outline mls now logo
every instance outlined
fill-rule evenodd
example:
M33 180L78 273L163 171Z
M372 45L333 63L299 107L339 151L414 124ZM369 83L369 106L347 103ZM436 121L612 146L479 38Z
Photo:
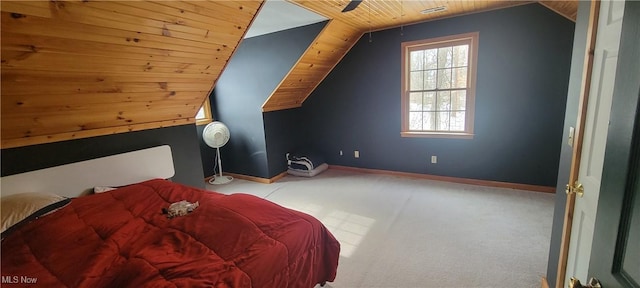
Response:
M37 278L33 277L21 276L1 276L0 282L3 284L36 284L37 282Z

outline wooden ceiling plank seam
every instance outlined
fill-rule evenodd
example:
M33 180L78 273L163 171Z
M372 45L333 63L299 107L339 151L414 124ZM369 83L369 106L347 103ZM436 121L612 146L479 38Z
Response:
M15 32L22 31L30 31L25 34L54 36L56 32L61 31L65 33L73 32L78 33L85 33L89 32L94 35L98 35L119 38L128 42L142 43L147 41L161 43L171 43L173 47L190 47L202 49L218 49L218 51L226 48L227 44L211 43L182 39L160 35L156 35L145 33L128 31L115 28L91 25L89 24L77 25L77 23L65 21L64 19L56 19L48 20L44 18L32 16L18 19L3 19L2 23L8 25L11 31ZM38 29L41 30L51 30L51 32L43 31L37 29L45 25L50 29ZM21 26L22 28L18 29L14 26ZM65 35L60 35L57 37L62 37Z
M175 93L139 92L134 92L125 94L121 93L92 93L76 94L60 95L68 98L73 105L92 105L104 103L136 102L145 103L152 101L170 101L197 100L201 98L202 91L176 91ZM42 107L60 105L59 97L51 97L46 94L40 94L38 95L31 95L27 98L21 95L3 95L1 104L10 106L17 105L28 107Z
M251 15L255 14L258 10L247 9L247 10L236 8L229 8L228 6L220 5L216 4L214 9L210 9L204 6L207 5L198 5L199 3L208 3L204 1L161 1L163 0L155 2L158 4L170 7L184 11L201 15L216 15L216 20L221 20L239 25L243 25L247 24L243 21L238 23L238 18L236 15L240 13L246 13Z
M187 2L195 7L195 9L206 9L203 11L210 11L211 15L217 15L218 11L228 11L224 14L231 14L230 11L234 11L233 15L234 14L238 15L241 17L253 17L253 15L257 14L260 6L255 5L263 1L202 1L180 0L180 2Z
M462 5L460 5L462 1L448 1L445 3L440 4L440 5L447 7L447 11L444 11L444 13L451 14L459 14L457 13L464 14L465 12L465 10L464 10ZM487 2L488 1L482 0L483 2Z
M190 33L203 38L212 30L202 28L192 27L159 21L154 19L142 18L137 15L129 15L115 12L111 10L92 7L98 5L97 2L91 2L94 6L83 5L76 4L86 2L65 2L64 11L57 8L49 8L57 12L55 16L50 14L46 18L53 18L53 16L60 18L68 17L79 14L114 21L114 23L121 22L140 26L141 27L148 27L160 29L166 29L170 31L179 30L184 33ZM10 5L18 7L8 7L2 11L8 11L33 16L42 16L37 13L27 13L30 11L18 11L18 8L24 6L29 7L28 4L33 3L43 3L46 5L54 6L53 2L45 1L3 1L3 3L10 3ZM62 13L66 11L67 13Z
M102 23L109 21L107 27L116 24L129 25L133 25L141 29L152 29L161 30L166 29L168 23L153 19L138 17L131 15L124 14L98 7L92 3L91 5L84 2L66 2L64 9L59 11L56 16L67 21L88 24L87 21L99 21ZM181 25L180 27L185 27L180 31L171 31L174 32L179 32L192 35L195 37L203 38L208 33L206 29ZM98 26L105 26L103 25L95 25ZM139 30L135 29L134 32Z
M192 35L201 39L213 32L211 30L202 28L177 24L150 18L144 18L137 15L131 15L120 13L110 10L96 4L88 5L82 5L76 4L77 8L80 9L81 13L89 16L102 18L106 20L121 22L142 27L165 30L171 34L179 33L182 34Z
M123 59L120 61L116 59L112 62L102 60L95 56L90 58L86 57L84 59L79 57L47 57L41 53L37 54L34 53L29 57L25 59L7 60L3 58L2 69L20 68L25 69L29 68L35 70L55 71L57 68L61 71L92 71L95 69L137 72L149 72L147 71L187 74L210 74L217 71L222 71L222 66L218 66L183 63L160 62L152 64L150 61L139 60ZM72 63L66 62L69 58L76 60ZM63 55L61 54L49 54L52 55Z
M257 14L262 6L264 1L260 0L238 1L234 0L230 1L210 0L206 0L200 3L203 5L215 5L216 9L220 9L220 6L222 6L235 11L239 11L248 14L247 16L253 15ZM201 0L197 0L195 1L199 1Z
M205 77L201 75L194 75L174 73L166 74L159 74L155 76L139 76L135 77L137 74L118 72L91 72L87 73L83 72L58 72L36 71L16 69L4 70L0 71L2 77L2 81L7 83L14 82L34 82L36 83L48 80L60 82L64 81L91 82L176 82L181 83L185 82L192 83L196 83L204 81L208 81L213 77L209 76Z
M103 70L115 69L120 70L126 72L132 72L145 73L148 71L152 71L144 68L131 66L125 66L103 65L94 65L93 68L96 69L105 69ZM32 66L33 70L44 71L54 71L77 72L81 72L92 71L85 68L79 67L68 67L68 65L65 67L45 67L41 66L33 67ZM204 75L217 75L218 71L213 70L206 72L199 71L197 70L183 69L181 74ZM178 73L175 69L159 67L161 68L156 67L152 69L154 72L165 73ZM8 66L3 65L1 69L8 69Z
M7 23L5 15L2 15L2 24L4 28L15 33L37 36L61 37L58 32L63 32L66 39L71 39L79 41L90 41L104 43L126 45L136 45L140 47L152 48L164 50L169 50L186 52L202 54L206 55L212 52L213 49L208 49L199 47L183 46L171 43L145 40L146 41L135 40L138 38L122 37L96 34L83 32L77 29L69 28L72 30L61 29L58 27L54 27L51 29L40 29L19 23ZM219 46L220 51L224 52L226 49ZM43 23L43 25L47 25L49 23Z
M93 6L103 9L126 15L159 21L163 23L182 26L199 28L208 31L222 30L234 36L238 36L243 33L233 26L237 24L216 19L215 16L203 18L204 22L189 19L184 17L184 13L170 13L168 14L161 11L170 11L171 7L169 7L145 1L143 5L136 5L144 2L130 1L120 1L116 2L108 1L92 1L82 3L89 3ZM236 20L242 21L244 17L236 17Z
M139 50L131 51L136 49L127 49L126 54L122 49L123 45L108 44L86 41L74 41L62 38L54 38L46 36L34 37L30 37L29 35L19 34L3 31L1 35L2 43L3 59L13 59L11 55L4 55L8 52L15 52L16 56L20 58L28 57L32 54L41 53L75 55L93 57L118 57L122 59L126 59L182 63L214 63L216 59L206 59L188 58L172 56L165 56L157 51L151 51L150 48L145 48L131 47Z
M142 15L147 15L151 13L155 15L161 14L177 18L178 24L183 22L189 26L208 28L208 30L213 30L220 29L229 33L235 36L238 36L242 34L242 30L247 28L242 24L245 22L235 22L235 21L229 22L216 18L200 15L168 6L148 1L144 2L132 1L123 1L125 2L120 2L121 4L147 11L146 13L142 12ZM236 21L240 20L245 20L242 18L235 18Z
M212 30L198 27L188 26L181 24L176 24L174 20L169 22L161 20L149 18L144 18L137 15L131 15L117 12L96 2L92 2L91 6L84 5L83 9L90 11L98 17L107 19L108 20L119 21L131 24L136 25L159 29L166 29L170 34L177 33L191 34L197 37L203 38L212 33Z
M392 23L398 25L400 24L399 19L400 19L401 7L398 0L394 0L396 1L387 1L375 2L379 5L383 7L382 11L386 12L385 13L384 17L388 17ZM384 26L385 24L386 23L381 23L379 22L378 26Z
M297 0L284 0L290 3L296 5L299 7L307 10L322 16L328 19L332 19L335 18L331 15L327 14L325 10L319 9L315 9L313 5L310 5L306 3L311 1Z
M20 63L23 65L33 64L34 65L63 65L66 63L76 61L79 59L84 58L88 61L81 63L73 63L69 65L84 66L89 66L97 64L120 66L154 67L158 67L180 69L185 69L188 67L191 69L202 70L206 70L209 68L222 68L222 66L215 66L211 64L203 63L168 62L155 60L142 60L114 57L97 56L85 57L78 57L78 55L40 52L33 52L27 57L16 59L2 59L4 65L14 65L14 63Z
M88 56L108 56L114 53L126 55L121 57L132 57L132 59L149 60L154 58L169 62L206 63L217 62L219 57L204 54L194 53L187 53L180 51L175 51L143 47L134 47L121 44L116 44L91 41L78 41L71 39L46 36L37 36L19 33L14 33L3 31L1 33L2 43L0 44L2 48L16 51L33 52L46 52L68 54L78 54ZM145 59L140 59L137 55L143 55Z
M509 4L502 4L509 6L492 7L484 8L484 10L480 10L474 11L470 13L458 14L448 14L441 16L436 17L438 18L421 19L414 21L408 22L401 26L417 25L418 24L425 23L463 16L471 15L474 14L487 12L497 10L514 7L531 4L535 2L533 1L525 0L527 1L514 1L504 2ZM400 25L392 26L383 28L376 30L372 30L372 32L375 32L383 30L391 29L399 27Z
M56 127L54 132L63 132L97 128L100 126L113 126L119 123L122 125L139 123L151 120L156 121L160 121L163 119L173 119L190 117L194 117L200 107L199 102L193 102L187 105L169 106L165 104L157 105L150 104L146 105L123 105L115 106L111 109L121 109L121 112L126 111L137 111L134 113L113 113L107 114L95 109L81 109L75 110L69 109L58 111L58 114L49 113L42 117L42 112L35 109L28 111L23 111L24 116L13 118L9 116L4 120L12 129L4 129L9 136L24 136L45 135L50 129L50 127ZM25 121L25 117L32 117L39 120L30 123ZM88 114L93 115L90 119L83 116Z
M32 53L31 56L25 59L3 59L4 63L2 65L3 68L15 67L16 68L37 67L45 69L50 68L55 68L59 65L67 65L63 68L86 71L92 71L92 68L107 67L115 67L116 71L120 66L125 71L146 71L159 70L171 71L176 73L197 74L203 72L220 71L222 66L215 66L203 64L181 63L139 60L114 58L113 62L105 61L109 58L96 56L88 57L73 57L73 55L37 53ZM75 59L76 63L71 63L65 62L69 59ZM56 57L48 57L53 54Z
M179 45L167 44L159 42L147 41L141 41L134 43L128 45L137 45L128 47L135 47L143 49L154 49L152 50L139 50L143 53L156 51L159 55L168 54L176 52L192 53L187 55L199 54L207 57L206 51L208 50L202 48L184 47L180 47ZM85 41L98 43L124 46L128 46L124 39L117 37L97 35L83 37L87 40L79 39L83 35L80 33L73 33L71 34L67 34L65 39L73 40L80 42ZM40 33L44 36L55 37L55 35L50 34ZM26 33L19 33L25 35L38 37L40 36ZM226 56L224 50L218 57ZM37 50L37 47L33 47ZM208 56L213 58L214 56Z
M157 121L164 119L193 118L200 106L198 104L188 105L179 105L174 107L160 106L153 108L149 105L134 105L124 109L129 109L129 112L124 111L108 111L93 109L85 109L85 111L51 111L44 115L38 112L32 113L22 113L26 116L16 117L8 117L3 120L3 138L7 136L10 138L24 136L42 135L42 131L47 132L46 129L53 129L53 132L61 132L82 130L96 128L94 127L88 127L99 123L108 124L108 126L114 126L119 123L122 125L146 122L150 120Z
M37 16L44 18L51 18L52 16L50 9L48 7L42 7L42 5L33 5L36 4L44 4L48 5L48 2L38 1L0 1L0 10L3 11L25 15Z
M45 87L38 85L33 85L26 88L13 85L9 82L2 86L1 90L3 96L12 95L37 95L44 94L53 95L62 94L66 95L73 94L98 93L105 93L116 92L121 93L144 92L160 92L165 93L182 91L205 92L209 89L209 83L186 83L164 82L124 82L120 83L112 82L67 82L56 85L49 85Z
M156 20L149 19L144 22L142 18L121 14L106 10L96 9L86 5L73 4L73 2L66 5L64 11L55 14L55 18L69 22L91 25L101 27L109 27L131 32L138 33L138 32L153 35L194 41L215 44L222 44L237 38L224 33L220 33L213 31L190 27L194 31L191 33L171 30L166 24ZM155 25L144 25L150 21L159 22Z
M167 101L145 102L130 102L110 103L111 111L106 111L99 105L62 105L42 107L43 106L34 106L22 107L9 111L3 121L11 121L13 116L17 116L14 120L21 121L26 117L41 117L42 113L47 113L47 117L57 116L67 118L75 113L82 112L83 115L90 114L92 118L99 117L113 118L114 116L119 117L127 117L145 111L159 112L163 110L170 111L186 111L195 113L200 107L199 100L195 101L191 100L183 100L181 101L172 101L167 104ZM77 118L69 121L76 121ZM134 112L124 112L126 111L136 111ZM19 113L15 112L19 109Z
M6 81L22 82L33 81L28 79L51 79L53 80L65 78L57 78L68 75L81 75L77 77L90 77L94 80L86 80L95 82L106 81L105 79L116 79L129 78L126 80L118 80L121 82L134 81L140 73L124 72L112 72L98 73L94 71L88 72L58 71L45 71L16 69L2 69L2 81L5 81L5 77L5 75L12 77ZM143 79L158 79L158 81L162 81L166 79L174 79L175 82L184 82L195 81L199 79L204 79L208 80L214 78L210 75L194 74L164 73L158 73L148 72L138 78Z
M156 112L160 112L163 108L169 111L186 113L190 116L193 117L201 106L199 97L198 99L180 100L153 100L149 103L140 101L136 102L124 102L120 103L108 102L96 102L99 104L82 104L51 106L32 106L9 109L3 109L2 112L7 114L2 116L4 123L9 125L14 124L10 127L16 127L16 125L28 124L30 128L32 126L24 120L27 118L32 118L45 119L42 117L49 117L58 116L64 118L68 118L69 123L77 123L82 119L77 117L74 113L79 113L83 115L91 114L92 119L104 114L111 118L122 118L122 115L135 115L133 111L136 113L142 110L147 110L151 109ZM101 105L109 105L110 109L117 112L110 112L98 109Z

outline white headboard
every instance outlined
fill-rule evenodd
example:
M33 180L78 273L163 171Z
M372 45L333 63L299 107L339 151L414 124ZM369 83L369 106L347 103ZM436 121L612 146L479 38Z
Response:
M75 197L85 194L95 186L122 186L156 178L167 179L173 177L175 173L171 149L168 145L156 147L83 161L59 166L12 175L0 178L0 192L1 196L29 192L47 192L69 197Z

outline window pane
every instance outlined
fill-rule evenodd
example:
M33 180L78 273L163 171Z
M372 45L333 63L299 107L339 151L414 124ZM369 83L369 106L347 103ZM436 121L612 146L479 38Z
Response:
M438 71L437 88L440 89L446 89L451 88L451 69L440 69L436 71Z
M452 54L453 52L452 47L444 47L438 49L438 68L448 68L452 67Z
M451 108L451 98L450 96L451 92L449 91L439 91L437 95L437 110L440 111L449 111Z
M197 119L203 119L207 116L205 116L204 106L202 106L197 113L195 117Z
M435 90L436 88L437 74L437 70L426 70L428 71L424 71L424 81L425 79L424 86L424 90Z
M461 132L465 131L465 120L466 112L451 112L450 119L450 131L456 131Z
M409 129L412 130L422 130L422 112L410 112L409 115Z
M423 110L423 106L422 99L423 101L422 93L420 92L414 92L410 93L410 111L421 111Z
M453 67L469 66L468 65L468 53L469 45L459 45L461 46L457 46L453 47Z
M425 58L426 62L425 65L425 69L436 69L438 68L437 64L439 63L437 62L438 56L438 49L427 49L429 50L424 50L425 52Z
M410 54L410 71L414 71L423 70L424 68L424 52L425 51L422 50L418 51L411 51Z
M456 68L452 69L452 88L466 88L467 86L467 69L468 68L465 67L461 68Z
M423 121L422 126L423 124L423 130L430 131L435 131L435 116L436 116L435 112L425 112L424 114Z
M435 108L436 97L436 93L434 92L425 92L424 94L424 98L423 103L424 111L434 111L436 107Z
M447 112L433 112L437 114L436 115L437 122L436 123L436 130L441 131L448 131L449 129L449 116L450 112L446 111Z
M457 110L462 111L466 110L466 90L458 90L456 91L451 91L451 110Z
M409 72L411 73L410 78L410 91L422 90L423 88L423 72L421 71L417 71L415 72Z

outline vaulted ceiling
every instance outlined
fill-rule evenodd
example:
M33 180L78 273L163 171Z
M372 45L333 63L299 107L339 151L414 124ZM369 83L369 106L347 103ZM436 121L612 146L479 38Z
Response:
M214 86L262 5L263 1L104 1L58 0L54 1L1 1L1 130L2 148L15 147L109 134L193 123L195 114ZM381 1L365 0L353 11L341 13L349 1L339 0L306 1L292 0L296 4L327 17L330 21L263 105L263 112L298 107L365 32L430 20L529 3L520 1ZM544 5L570 19L575 19L578 1L541 1ZM420 14L423 9L445 5L446 11L429 14Z
M354 10L347 12L342 12L349 2L345 0L292 0L292 2L324 16L332 20L317 37L313 43L263 105L263 112L299 107L340 60L359 39L366 32L450 17L532 3L528 1L505 1L485 0L463 1L405 1L399 0L377 1L363 1ZM578 1L541 1L541 4L575 22ZM443 11L425 14L421 11L430 8L444 8Z

